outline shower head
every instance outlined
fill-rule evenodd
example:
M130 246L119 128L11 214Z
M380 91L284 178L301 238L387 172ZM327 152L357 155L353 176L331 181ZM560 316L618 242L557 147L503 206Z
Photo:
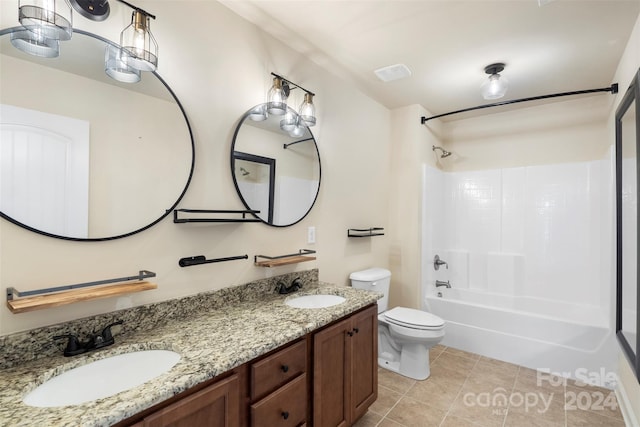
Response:
M452 153L448 151L443 149L442 147L436 146L432 146L432 150L434 151L439 150L443 153L439 156L442 158L444 158L450 156Z

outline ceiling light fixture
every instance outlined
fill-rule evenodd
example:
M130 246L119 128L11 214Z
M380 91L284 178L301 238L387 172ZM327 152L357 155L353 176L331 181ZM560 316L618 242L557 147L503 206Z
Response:
M134 9L132 13L131 22L121 33L120 38L120 46L124 55L128 56L127 64L136 69L142 71L154 71L157 69L158 57L158 46L156 41L150 30L150 20L157 17L145 11L122 0L117 0Z
M276 115L285 115L285 117L281 122L281 129L288 131L295 127L311 127L315 125L317 120L315 106L313 102L314 93L283 77L272 72L273 80L273 84L268 93L267 112ZM291 111L287 106L287 100L292 89L300 89L305 92L303 100L299 107L298 112L291 115ZM295 131L300 133L300 130Z
M489 74L489 78L481 85L481 92L484 99L489 100L502 98L506 94L508 87L508 80L499 74L499 73L503 71L505 67L505 63L494 63L486 66L484 70L486 74Z

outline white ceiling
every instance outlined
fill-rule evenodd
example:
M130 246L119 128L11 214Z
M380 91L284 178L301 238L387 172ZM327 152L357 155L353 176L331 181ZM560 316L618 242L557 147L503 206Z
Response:
M435 115L492 102L483 100L478 89L486 77L484 66L496 62L504 62L507 66L502 75L509 79L510 87L502 101L555 93L606 87L610 86L619 61L640 11L640 0L545 0L540 7L537 0L468 1L448 0L272 0L266 1L222 0L223 4L290 46L336 74L350 81L368 95L389 108L420 104ZM376 77L373 70L398 63L406 64L413 74L408 78L385 83Z

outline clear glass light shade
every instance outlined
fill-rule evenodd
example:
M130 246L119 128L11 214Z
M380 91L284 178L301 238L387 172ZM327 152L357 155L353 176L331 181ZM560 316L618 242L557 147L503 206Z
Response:
M291 132L298 124L298 120L299 120L298 116L292 109L288 109L288 110L284 117L280 122L280 129L286 132Z
M289 133L290 136L295 138L302 137L305 133L306 127L302 125L296 125Z
M304 100L300 106L299 111L300 119L304 125L310 127L316 125L316 120L315 107L313 103L313 95L310 93L305 93Z
M45 38L37 35L37 33L26 30L22 30L11 33L10 41L13 46L22 51L28 54L40 57L49 58L54 58L59 56L59 41L54 39Z
M273 80L273 84L268 93L268 108L267 110L269 114L280 115L285 115L287 111L287 95L284 90L282 84L282 80L276 76Z
M120 37L120 45L123 50L123 55L129 56L127 62L129 66L141 71L154 71L157 69L158 57L158 45L150 30L150 17L137 10L132 13L132 19L131 24L122 31Z
M268 117L265 104L261 104L251 109L248 116L250 120L255 121L263 121L267 119Z
M123 55L121 48L112 45L108 45L105 49L105 72L107 75L115 80L126 83L136 83L140 81L141 77L141 71L132 67L128 63L130 57L125 54Z
M72 35L72 9L69 3L65 0L20 0L19 5L19 22L28 30L38 34L38 36L56 40L69 40Z
M483 83L481 87L481 91L483 98L489 100L502 98L506 94L508 87L508 80L504 77L497 73L490 75L488 79Z

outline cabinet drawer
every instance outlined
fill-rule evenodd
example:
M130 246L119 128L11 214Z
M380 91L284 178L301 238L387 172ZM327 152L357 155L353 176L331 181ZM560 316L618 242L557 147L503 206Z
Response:
M258 399L267 394L272 392L293 378L307 371L307 360L306 341L303 340L273 354L258 362L251 364L251 389L250 396L252 401Z
M306 420L307 410L307 393L306 374L303 374L298 377L261 400L251 405L251 427L296 427L304 424Z

